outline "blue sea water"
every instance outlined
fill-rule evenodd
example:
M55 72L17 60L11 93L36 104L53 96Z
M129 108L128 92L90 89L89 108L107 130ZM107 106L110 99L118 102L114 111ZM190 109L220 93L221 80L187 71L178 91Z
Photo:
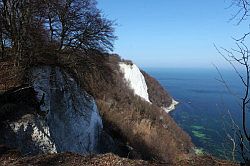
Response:
M232 149L232 143L229 138L229 134L233 137L232 123L230 116L240 128L241 124L241 110L239 97L241 96L244 88L238 76L231 70L222 70L220 71L229 88L226 88L226 85L220 81L221 79L219 73L214 69L149 69L143 69L159 81L164 88L170 93L173 98L179 102L175 110L170 113L172 117L191 137L193 142L198 148L202 148L205 152L222 158L232 159L231 151Z

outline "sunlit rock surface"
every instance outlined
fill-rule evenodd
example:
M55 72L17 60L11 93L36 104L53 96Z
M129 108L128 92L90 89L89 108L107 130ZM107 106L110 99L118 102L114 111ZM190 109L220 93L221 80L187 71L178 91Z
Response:
M125 80L126 80L129 85L129 86L133 91L134 89L134 93L142 98L147 101L150 102L149 97L147 90L147 85L145 81L145 79L142 73L141 73L139 68L134 64L132 64L120 63L119 66L120 66L120 70L123 72Z
M31 76L34 88L38 93L38 97L43 103L41 110L42 111L48 112L47 117L47 121L51 135L51 137L55 143L56 149L59 152L69 151L81 153L92 153L98 151L98 144L100 135L102 128L102 121L99 115L97 107L94 99L81 89L74 79L65 72L58 67L48 67L44 66L44 67L33 68L31 72Z
M100 142L103 125L94 99L81 89L75 80L70 75L60 68L58 67L41 66L32 68L28 77L30 81L30 85L32 85L37 93L37 97L41 105L40 112L41 113L27 114L16 120L8 124L9 128L7 133L6 138L12 138L4 142L8 145L16 146L24 153L30 154L67 152L74 152L82 154L98 153L100 148Z

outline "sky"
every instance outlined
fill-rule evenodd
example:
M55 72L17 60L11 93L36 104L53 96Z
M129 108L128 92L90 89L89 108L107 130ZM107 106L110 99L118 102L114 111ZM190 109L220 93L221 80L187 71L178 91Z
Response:
M238 38L248 31L247 23L245 22L238 26L236 24L237 21L230 21L230 19L236 11L232 8L228 8L233 0L97 0L99 9L101 9L106 17L117 22L115 35L119 37L114 46L114 53L119 54L122 58L131 60L143 68L157 67L158 68L211 68L214 64L220 67L229 67L224 59L219 55L214 46L215 43L218 47L230 48L235 46L232 37Z

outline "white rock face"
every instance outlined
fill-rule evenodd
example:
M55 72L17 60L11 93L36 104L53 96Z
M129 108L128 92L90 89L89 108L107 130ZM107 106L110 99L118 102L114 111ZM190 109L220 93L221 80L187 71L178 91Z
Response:
M172 102L170 106L168 107L162 107L163 110L168 113L174 110L176 105L180 103L178 102L173 99L172 98Z
M120 70L123 72L125 80L126 80L132 90L134 90L134 93L142 98L147 101L150 102L149 97L147 90L147 85L145 81L145 79L142 73L141 73L139 68L134 64L130 65L131 64L121 63L118 65L120 66Z
M31 123L31 127L34 132L32 133L37 137L33 140L40 146L44 146L52 152L74 152L84 154L97 153L98 151L100 136L103 125L94 99L81 89L74 79L69 76L68 74L58 67L43 66L34 68L31 71L31 83L38 94L37 95L38 99L43 103L41 110L47 113L45 122L47 122L45 126L36 127L36 123ZM47 137L42 135L44 134L40 130L46 131ZM15 126L19 126L16 123Z

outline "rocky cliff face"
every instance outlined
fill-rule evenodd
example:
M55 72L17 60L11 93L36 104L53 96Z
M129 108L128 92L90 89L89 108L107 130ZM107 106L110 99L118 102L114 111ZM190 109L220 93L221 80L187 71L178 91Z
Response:
M20 149L21 153L27 155L31 155L43 153L56 153L57 151L56 146L52 138L50 133L49 126L48 126L43 118L30 114L28 114L23 116L17 121L12 122L8 124L10 128L9 133L7 132L4 133L4 137L9 136L4 142L11 147Z
M43 100L44 95L44 100L42 104L41 111L48 111L47 117L47 121L50 129L51 135L55 143L58 152L71 151L81 153L93 153L98 151L98 143L100 135L102 128L102 121L100 116L94 99L81 89L74 79L68 75L68 74L58 67L48 67L44 66L44 67L33 68L31 71L31 81L34 88L37 93L38 91L38 99Z
M124 78L127 83L128 83L129 87L133 90L135 94L139 96L146 101L150 102L148 92L148 88L144 77L140 71L140 69L134 64L119 63L120 68L123 74L124 74Z
M20 119L5 123L5 127L8 127L8 132L3 133L6 139L3 140L4 143L11 146L20 148L23 153L35 154L40 153L48 153L63 152L67 151L80 153L82 154L97 153L99 150L100 135L102 131L102 121L100 116L94 99L81 89L75 80L67 73L59 67L39 66L41 67L35 67L30 69L29 82L37 93L37 97L41 105L39 114L28 114L21 117ZM11 141L7 138L12 138Z
M168 113L176 108L175 107L178 103L178 102L174 100L156 80L150 76L145 72L140 70L136 65L131 62L131 63L120 62L119 65L121 72L123 73L125 82L127 83L129 88L134 91L134 94L139 96L146 101L150 103L156 104L159 108L160 107L167 113Z

